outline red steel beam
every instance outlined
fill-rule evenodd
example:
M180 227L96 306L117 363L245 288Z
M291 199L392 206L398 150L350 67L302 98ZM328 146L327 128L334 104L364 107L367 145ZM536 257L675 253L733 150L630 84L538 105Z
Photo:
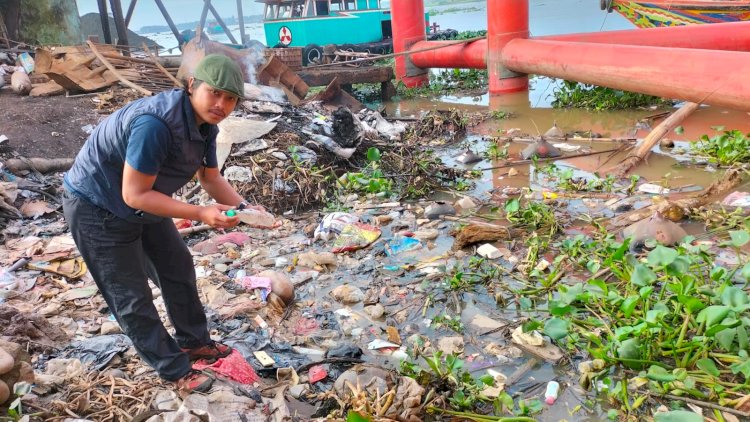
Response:
M731 22L724 23L641 29L559 35L548 36L533 38L538 40L584 42L669 47L743 51L750 51L750 22Z
M488 27L487 38L488 42L487 59L489 86L489 94L507 93L528 90L528 76L511 72L503 65L502 56L502 50L509 41L518 38L528 38L529 32L529 0L487 0L487 9Z
M426 32L426 26L423 0L391 0L391 18L394 54L410 50L413 44L425 40ZM407 87L423 86L429 83L429 76L427 70L414 65L408 56L397 56L395 60L396 79L401 80Z
M741 110L750 111L750 85L746 81L745 71L750 63L750 54L744 52L713 50L624 45L520 39L509 41L502 51L502 62L508 68L517 72L543 75L630 91Z
M413 64L421 68L462 68L487 69L487 40L483 39L466 44L456 44L438 49L418 53L414 53L410 55ZM411 47L412 51L440 46L446 43L452 43L455 41L419 41Z

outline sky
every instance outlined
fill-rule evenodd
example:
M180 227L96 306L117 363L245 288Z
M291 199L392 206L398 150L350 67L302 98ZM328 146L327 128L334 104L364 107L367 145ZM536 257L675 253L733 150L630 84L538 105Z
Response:
M204 0L163 0L163 3L175 24L200 20ZM142 26L159 25L167 25L155 2L151 0L138 0L129 27L132 31L138 31ZM211 3L223 19L237 15L237 0L214 0ZM243 15L248 16L262 13L263 5L253 0L242 0ZM98 13L97 0L77 0L79 14L84 15L88 13ZM131 0L121 0L123 14L127 13ZM107 1L108 13L112 15L109 1ZM212 15L209 11L208 20L212 20Z

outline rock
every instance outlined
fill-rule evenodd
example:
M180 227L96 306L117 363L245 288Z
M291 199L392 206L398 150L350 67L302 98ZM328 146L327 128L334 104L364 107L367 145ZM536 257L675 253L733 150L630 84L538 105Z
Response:
M10 389L6 383L0 380L0 405L4 404L10 397Z
M424 211L424 217L433 220L445 215L456 215L456 209L451 205L441 201L438 201L433 204L429 205Z
M439 237L440 232L436 229L424 229L422 230L418 230L414 232L414 238L415 238L421 241L426 241L433 240Z
M23 71L15 71L11 77L11 87L14 92L19 95L28 95L32 88L32 85L29 76Z
M29 362L22 361L20 365L19 372L19 378L17 382L25 382L30 384L34 384L35 380L35 376L33 368Z
M679 225L671 221L666 219L657 211L650 217L633 224L624 229L622 233L624 238L631 238L630 251L636 251L642 248L647 240L654 240L666 246L670 246L678 243L687 236L686 231Z
M483 257L490 259L499 259L503 255L497 248L490 244L482 244L477 250L477 254Z
M457 207L462 209L463 210L471 210L477 208L477 204L469 197L463 197L454 204Z
M453 336L451 337L443 337L439 339L438 344L438 349L442 351L445 354L454 354L458 355L464 352L464 341L463 337L457 336Z
M387 392L389 388L393 385L392 376L388 371L380 368L367 365L357 365L343 373L338 377L334 384L334 389L339 397L347 397L351 392L351 388L359 388L373 395L378 394L381 396Z
M491 318L480 314L476 314L470 322L470 326L471 325L479 329L483 332L492 330L496 330L508 324L506 324L495 320Z
M120 327L116 322L112 321L104 321L101 326L101 330L100 331L101 335L106 335L123 333Z
M276 295L287 305L291 304L295 297L294 287L287 275L283 273L275 271L266 270L256 275L262 277L266 277L271 279L271 290Z
M469 148L457 157L457 162L464 164L472 164L477 162L482 161L483 158L479 155L475 153Z
M384 307L378 303L374 305L365 307L364 312L369 315L372 319L378 319L380 318L384 315L385 311Z
M215 269L220 272L223 273L227 272L229 267L228 266L228 265L221 263L217 263L219 264L215 264Z
M326 271L334 269L337 265L337 260L336 255L330 252L322 252L318 253L314 252L307 252L299 255L297 261L297 265L321 271Z
M181 402L176 392L171 390L159 390L156 395L153 403L157 409L162 410L176 410L180 408Z
M375 217L375 222L379 225L385 225L393 221L393 217L389 215L381 215Z
M530 159L535 156L538 158L545 158L558 157L562 154L558 149L551 144L547 142L544 138L542 138L535 143L530 145L521 152L521 157L526 160Z
M15 363L14 358L7 352L4 349L0 348L0 375L10 372L13 368Z
M309 384L298 384L289 388L289 391L290 395L296 399L298 399L304 394L310 390L310 388Z
M675 145L674 141L672 139L664 138L660 141L660 147L663 148L667 149L669 148L673 148Z
M346 284L338 286L331 293L334 298L340 302L347 304L352 304L361 302L364 298L364 294L360 288Z

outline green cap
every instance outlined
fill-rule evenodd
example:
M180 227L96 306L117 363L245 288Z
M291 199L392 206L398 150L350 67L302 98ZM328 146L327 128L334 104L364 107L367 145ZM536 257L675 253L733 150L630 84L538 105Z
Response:
M241 98L244 98L244 84L242 71L237 63L225 55L216 54L212 54L204 57L197 65L194 72L194 77L217 89L228 92Z

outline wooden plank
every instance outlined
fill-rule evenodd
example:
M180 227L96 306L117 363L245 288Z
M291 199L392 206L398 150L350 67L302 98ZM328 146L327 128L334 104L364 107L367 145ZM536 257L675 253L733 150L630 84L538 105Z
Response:
M153 62L157 67L160 70L174 83L176 87L184 88L183 83L171 74L168 70L164 68L158 60L156 56L151 53L149 49L145 43L142 44L143 48L147 55L151 58Z
M315 69L303 70L297 73L300 78L309 86L325 86L329 84L336 78L341 85L347 85L361 83L379 83L389 81L394 78L394 73L392 67L380 67L360 68L332 69L331 68L323 69Z
M142 93L147 96L152 96L154 93L134 83L122 76L118 69L115 68L97 49L94 43L88 40L87 43L93 52L102 63L105 66L125 85L138 91Z

